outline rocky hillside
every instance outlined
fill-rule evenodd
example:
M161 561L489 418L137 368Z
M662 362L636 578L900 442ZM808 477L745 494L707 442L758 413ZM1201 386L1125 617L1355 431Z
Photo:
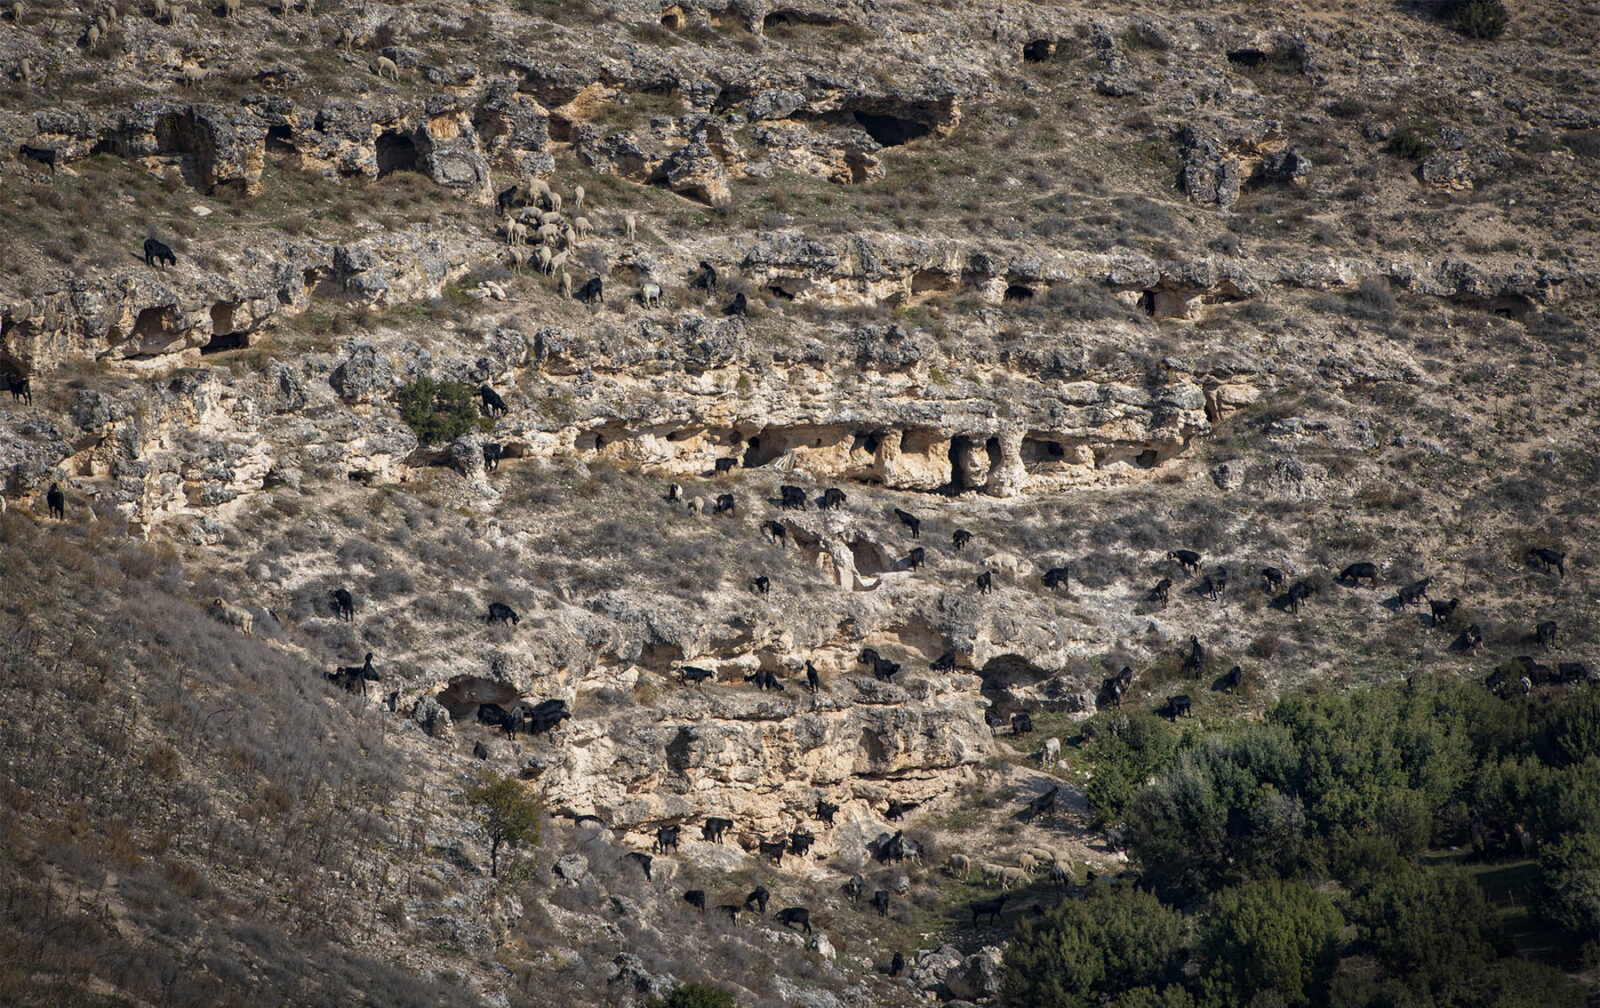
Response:
M7 972L0 991L20 1004L300 1003L620 1004L712 979L754 1004L894 1004L995 995L1002 939L1027 906L1054 902L1045 880L980 929L963 901L992 889L941 866L952 853L995 863L1041 847L1076 881L1129 868L1118 835L1084 800L1089 767L1072 743L1123 667L1134 674L1123 707L1163 711L1183 692L1201 725L1257 715L1277 695L1425 675L1482 679L1515 657L1600 670L1595 337L1600 161L1594 10L1519 4L1498 39L1472 38L1423 5L1063 4L993 9L886 2L710 5L234 3L211 7L22 0L0 24L0 190L9 242L0 270L0 452L8 709L5 832L19 876L8 898L44 910L6 925L8 947L49 967ZM487 771L521 780L549 814L542 842L498 879L468 789ZM779 907L808 906L814 934L717 914L763 884ZM566 704L553 730L507 736L481 719L542 700ZM370 654L379 680L348 696L323 674ZM897 828L926 849L921 860L871 856ZM216 598L249 612L251 635L205 615ZM99 966L49 929L56 903ZM707 816L733 820L723 843L700 839ZM1375 585L1337 577L1361 561L1376 565ZM1019 820L1024 802L1048 793L1056 809ZM868 888L858 907L839 887L860 872ZM897 948L913 956L907 977L884 973ZM624 854L657 849L649 879ZM1196 576L1168 555L1198 551Z

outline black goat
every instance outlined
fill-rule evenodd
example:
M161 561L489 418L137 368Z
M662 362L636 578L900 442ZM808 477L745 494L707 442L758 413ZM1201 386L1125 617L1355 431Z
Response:
M46 501L49 514L52 518L64 521L65 505L65 495L57 483L53 482L46 493Z
M488 384L482 384L478 390L478 394L482 402L482 406L487 414L491 416L500 416L508 413L508 408L502 397Z
M1046 588L1055 589L1069 586L1069 567L1058 567L1049 569L1042 577L1042 582Z
M1206 575L1195 590L1198 594L1212 601L1219 601L1227 583L1226 567L1219 567L1211 573Z
M1231 692L1239 688L1242 682L1242 667L1239 665L1234 665L1223 678L1222 687L1224 691Z
M866 882L863 876L856 874L842 886L846 894L850 896L853 902L859 902L859 898L865 889Z
M1189 716L1192 711L1192 699L1187 695L1180 694L1169 698L1169 710L1171 719L1175 721L1178 717Z
M787 530L783 523L773 520L769 520L762 523L760 527L762 531L772 543L781 545L786 543Z
M1377 566L1370 562L1357 562L1346 567L1339 575L1337 580L1342 583L1346 583L1359 587L1361 580L1367 579L1371 587L1376 587Z
M1540 547L1532 547L1527 551L1526 558L1529 563L1537 564L1547 571L1555 569L1562 578L1565 574L1564 563L1565 554L1550 548Z
M737 904L719 904L716 909L727 916L731 920L736 921L743 908Z
M815 836L795 829L789 836L789 846L792 853L797 856L805 856L815 841Z
M716 817L708 817L703 825L702 836L704 841L721 844L724 833L733 827L734 823L731 819Z
M483 442L481 446L486 472L494 472L498 470L499 464L503 457L503 446L496 442Z
M1014 735L1018 735L1030 733L1034 730L1030 715L1023 713L1014 713L1011 718L1012 729Z
M1190 641L1191 649L1189 655L1184 659L1183 671L1192 677L1198 677L1202 675L1204 670L1205 650L1196 636L1191 635Z
M791 485L780 485L780 509L790 509L805 510L807 505L807 495L802 487Z
M758 594L765 595L769 593L770 587L770 579L763 575L754 578L751 583L752 589Z
M664 853L669 849L674 850L678 848L681 831L681 826L677 825L663 826L657 830L656 837L652 850L658 853Z
M764 915L770 896L769 891L763 886L759 886L746 897L744 907L748 910L754 908L759 915Z
M889 803L885 817L891 821L899 820L903 815L919 806L922 802L904 802L893 798Z
M805 934L811 934L812 930L809 921L809 911L802 907L790 907L779 911L775 916L776 920L786 927L793 925L802 926Z
M592 304L596 302L604 303L603 290L603 279L596 275L584 283L577 293L577 299L586 304Z
M1467 627L1461 637L1461 649L1470 654L1474 654L1483 642L1483 636L1478 624L1474 623Z
M353 617L353 597L350 591L344 588L337 588L330 593L336 618L349 622Z
M1302 604L1313 594L1314 590L1311 585L1304 581L1300 580L1291 585L1287 594L1288 605L1293 613L1298 614Z
M1448 619L1453 615L1460 603L1459 598L1453 598L1448 601L1430 600L1430 610L1433 626L1438 627L1443 626Z
M367 691L366 683L370 681L379 681L379 676L373 665L373 652L367 652L362 666L340 666L330 673L323 673L326 679L348 692L358 692L365 696Z
M956 551L960 551L971 542L973 535L970 531L963 529L957 529L952 536L952 540L953 546Z
M914 515L899 508L894 508L893 515L910 530L911 537L915 539L920 537L921 520Z
M931 664L930 668L934 671L953 671L956 667L956 652L953 650L947 650L942 654Z
M758 846L759 855L772 861L781 868L783 855L787 852L787 843L783 840L777 841L759 841Z
M489 606L488 614L485 618L485 623L491 623L497 621L504 623L508 622L514 626L518 625L520 621L518 614L508 605L500 602L492 602Z
M885 658L877 658L873 663L873 672L875 679L888 682L902 669L901 664Z
M862 649L858 656L857 663L864 665L874 665L881 657L879 653L876 649L868 647Z
M886 890L875 890L872 899L872 907L877 910L880 916L886 916L890 905L890 893Z
M969 906L972 916L972 926L977 927L980 916L988 916L994 924L999 922L1008 895L1003 893L999 896L991 899L970 902Z
M1047 791L1028 802L1023 813L1023 818L1030 821L1045 812L1053 810L1060 790L1060 785L1054 785Z
M889 977L894 978L900 976L904 971L906 965L906 961L902 951L897 950L892 958L888 973Z
M1547 651L1555 641L1558 631L1558 624L1552 620L1539 623L1535 629L1535 635L1538 646Z
M993 576L992 571L986 571L977 577L976 584L980 594L989 594L993 589Z
M908 553L905 562L911 570L915 571L926 562L926 557L925 548L919 546L914 548Z
M625 858L638 864L642 869L648 880L652 880L652 868L653 858L649 855L642 852L630 852L625 855Z
M1433 579L1432 577L1426 577L1399 588L1397 595L1398 602L1402 606L1409 606L1427 597L1427 591Z
M177 261L175 255L170 247L164 243L152 237L147 239L143 245L144 260L148 266L155 266L161 264L175 266Z
M713 514L734 513L736 506L736 502L734 494L730 493L725 493L717 496L714 503Z
M1261 572L1265 590L1272 594L1276 594L1282 591L1285 578L1284 572L1275 567L1266 567Z
M723 314L729 316L748 316L748 300L744 292L737 292L733 300L724 310Z
M718 277L715 268L707 261L702 260L700 264L700 273L689 282L689 289L700 289L709 293L715 290L718 284Z
M1173 582L1171 578L1165 577L1157 582L1155 586L1150 589L1146 596L1146 602L1158 602L1165 608L1169 601L1170 591Z
M7 372L4 376L5 384L12 397L14 402L20 400L29 406L33 403L30 378L24 375Z
M811 661L807 659L804 666L806 675L807 687L810 693L817 694L820 690L820 677L817 670Z
M474 757L480 760L487 760L489 757L489 751L487 746L481 741L475 741L473 748L473 753Z
M818 505L821 510L837 509L846 502L846 494L838 488L827 488L824 493Z
M999 728L1003 727L1008 723L1005 718L991 709L985 711L984 716L985 723L991 728L992 734L997 732Z
M702 890L695 889L686 891L683 895L684 901L695 907L703 913L705 909L706 893Z
M815 817L820 821L830 826L835 825L835 814L841 809L839 805L819 799L815 809Z
M713 472L718 475L722 475L731 472L737 465L738 460L731 457L720 457L714 460Z
M709 679L715 679L712 671L697 667L684 665L680 667L678 676L680 683L698 685Z
M1180 565L1181 569L1192 576L1199 574L1201 569L1201 554L1191 550L1183 549L1168 550L1165 558L1170 561L1177 561Z

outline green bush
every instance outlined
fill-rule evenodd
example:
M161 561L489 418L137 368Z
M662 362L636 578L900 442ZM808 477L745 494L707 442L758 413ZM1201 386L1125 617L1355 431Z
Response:
M1496 39L1502 35L1509 21L1509 14L1501 0L1459 0L1446 8L1445 19L1466 37L1477 39Z
M1407 128L1399 131L1392 136L1385 149L1390 153L1403 159L1421 161L1433 153L1433 145L1414 129Z
M1181 913L1162 904L1154 895L1129 885L1094 886L1085 899L1064 901L1037 920L1021 917L1005 957L1002 1005L1024 1008L1086 1008L1111 995L1127 992L1117 1004L1171 1006L1189 1003L1188 995L1178 986L1185 953L1185 924Z
M654 1008L735 1008L737 1002L731 993L712 985L700 983L682 984L673 989L664 1001L658 998L650 998L648 1004Z
M480 416L474 399L475 391L469 383L457 381L438 382L424 375L401 387L396 397L401 417L413 430L421 443L430 444L453 440L480 426Z
M1206 996L1203 1003L1221 1005L1279 1004L1292 1008L1308 1007L1324 990L1338 960L1341 916L1330 900L1301 882L1274 879L1225 890L1213 899L1202 937L1202 983ZM1255 1001L1258 994L1276 995L1266 1002Z
M522 846L536 846L540 841L543 811L540 801L524 786L513 778L490 775L482 783L467 792L466 799L476 807L491 844L491 877L498 875L498 858L502 845L513 850Z

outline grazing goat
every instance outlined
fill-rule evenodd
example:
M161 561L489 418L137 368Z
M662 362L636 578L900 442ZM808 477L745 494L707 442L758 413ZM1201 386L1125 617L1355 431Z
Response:
M50 517L60 521L64 521L65 507L65 495L58 483L52 482L46 494L47 509Z
M745 910L756 909L757 913L764 916L770 896L769 891L763 886L759 886L746 897L744 904Z
M653 859L651 855L635 851L626 853L625 859L634 862L640 866L648 880L652 880L652 869Z
M812 930L809 920L809 911L803 907L791 907L778 911L774 918L787 928L793 925L802 926L805 934L811 934Z
M723 314L729 316L748 316L748 299L744 292L738 292L731 303L724 309Z
M722 514L727 513L731 514L735 512L736 502L734 494L730 493L725 493L717 496L715 499L713 514Z
M161 264L176 266L176 257L171 248L164 243L152 237L146 239L143 246L144 260L147 266L156 266Z
M1397 595L1398 602L1402 606L1409 606L1427 597L1427 591L1433 579L1432 577L1426 577L1399 588Z
M886 890L875 890L873 895L871 904L878 912L880 916L886 916L890 905L890 893Z
M683 895L684 901L695 907L703 913L705 909L706 893L702 890L695 889L686 891Z
M1211 573L1206 575L1195 589L1197 593L1211 601L1219 601L1227 583L1226 567L1218 567Z
M213 616L243 632L247 636L252 635L253 623L253 617L250 612L242 608L229 604L222 597L217 597L211 602L210 611Z
M931 663L930 668L934 671L953 671L956 667L956 653L953 649L946 651Z
M1376 587L1377 566L1370 562L1357 562L1346 567L1339 575L1337 581L1359 587L1362 578L1368 580L1371 587Z
M1191 635L1190 641L1191 649L1183 664L1183 670L1185 674L1197 678L1203 675L1205 654L1204 648L1198 640L1197 636Z
M779 508L805 510L807 502L805 490L801 487L792 485L783 485L779 487L781 500Z
M1001 896L990 899L969 902L972 918L972 926L977 928L980 917L988 915L993 923L999 923L1004 904L1008 897L1003 892Z
M762 523L760 528L772 544L783 545L786 541L786 527L780 522L773 520L769 520Z
M332 673L323 673L326 679L348 692L360 692L364 697L367 691L366 682L379 682L380 678L373 665L373 655L370 651L365 654L364 663L360 666L338 666Z
M1275 594L1281 591L1285 578L1284 572L1275 567L1266 567L1261 572L1265 589L1268 593Z
M577 299L581 302L592 305L596 302L604 303L603 288L603 281L601 277L595 276L586 281L577 294Z
M1169 561L1177 561L1184 572L1192 576L1197 576L1201 569L1201 555L1195 551L1184 549L1168 550L1165 558Z
M1158 602L1165 608L1169 601L1170 591L1173 582L1171 578L1164 577L1153 587L1149 591L1146 596L1146 601L1153 602Z
M991 571L985 571L977 577L976 584L980 594L989 594L993 589L993 575Z
M1053 886L1068 887L1071 883L1071 876L1067 869L1060 864L1056 864L1051 867L1048 873L1048 880Z
M894 508L893 515L910 530L911 537L915 539L920 537L921 520L914 515L899 508Z
M1298 615L1302 604L1313 594L1314 590L1310 584L1302 580L1290 586L1287 595L1289 606L1292 612Z
M925 548L919 546L912 549L908 554L905 561L910 570L915 571L926 562L926 557Z
M331 592L333 607L336 618L349 622L353 617L353 597L350 591L344 588L338 588Z
M678 678L680 683L700 685L703 681L714 678L714 672L698 667L685 665L680 667Z
M683 486L675 482L670 484L664 497L665 501L674 502L682 502L684 498Z
M1541 649L1548 650L1555 641L1559 627L1554 620L1539 623L1535 629L1535 634L1538 645Z
M508 412L508 408L502 397L488 384L482 384L478 390L478 394L481 400L484 411L491 416L502 416Z
M1529 563L1537 564L1547 571L1555 569L1562 578L1565 574L1564 563L1565 554L1550 548L1540 547L1532 547L1527 551L1526 558Z
M1188 695L1180 694L1169 698L1169 710L1171 719L1175 721L1178 717L1189 716L1192 711L1192 700Z
M952 536L952 542L954 549L958 552L962 550L971 542L973 535L970 531L963 529L957 529Z
M503 623L508 622L514 626L518 625L520 621L518 615L510 606L500 602L491 602L484 622L491 623L498 620Z
M818 799L815 809L815 817L820 821L830 826L835 825L835 814L841 809L839 805Z
M1013 734L1018 735L1030 733L1034 730L1030 715L1023 713L1014 713L1011 719Z
M770 587L770 579L763 575L755 577L752 581L752 589L758 594L765 595L769 593Z
M1069 567L1058 567L1049 569L1042 577L1042 582L1046 588L1054 589L1069 587Z
M690 289L701 289L709 294L714 291L718 283L718 277L715 269L708 261L702 260L700 264L700 273L689 282Z
M721 844L724 833L733 827L734 823L731 819L715 817L708 817L703 825L702 832L703 841Z
M846 501L846 494L838 488L828 488L824 492L818 506L820 510L830 510L840 508Z
M1222 689L1227 692L1231 692L1238 689L1242 682L1242 666L1235 664L1223 678Z

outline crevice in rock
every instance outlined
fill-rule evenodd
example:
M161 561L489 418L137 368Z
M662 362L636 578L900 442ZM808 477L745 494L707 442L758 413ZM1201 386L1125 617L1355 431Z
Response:
M763 20L763 31L786 26L835 27L845 23L839 19L823 14L791 9L778 9L767 13Z
M490 702L506 708L521 699L519 693L509 685L475 676L461 675L451 678L448 684L437 696L438 701L455 720L475 718L479 707ZM351 478L356 478L353 472Z
M210 340L200 348L202 356L225 351L248 348L249 342L248 334L240 331L229 331L215 333Z
M894 146L901 145L928 134L932 131L932 127L924 123L894 115L858 111L853 112L855 120L874 140L885 146Z
M297 153L297 149L292 140L292 130L287 124L279 124L268 127L265 143L265 149L268 154L292 154Z
M1028 41L1023 48L1023 58L1025 62L1036 63L1046 62L1055 54L1057 44L1055 40L1048 38L1040 38Z
M415 141L410 133L394 130L388 130L379 135L376 141L376 156L379 179L399 170L418 171L418 149Z

